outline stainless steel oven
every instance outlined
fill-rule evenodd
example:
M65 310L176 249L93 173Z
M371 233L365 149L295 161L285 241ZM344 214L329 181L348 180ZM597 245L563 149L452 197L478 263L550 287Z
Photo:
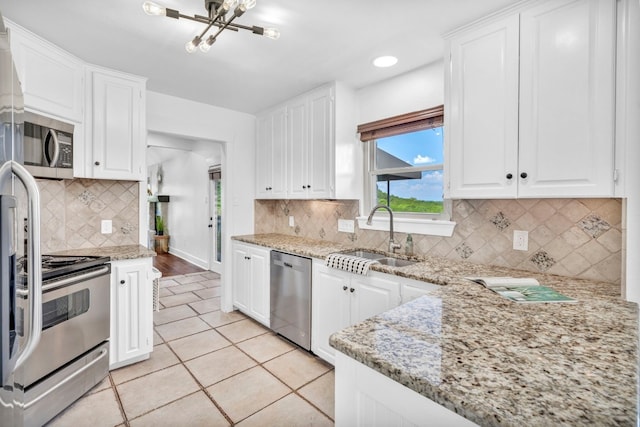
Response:
M110 265L107 258L65 257L43 257L42 330L39 344L24 364L23 386L25 391L24 412L25 426L42 425L107 376L109 367L108 342L110 331ZM17 323L18 336L28 327L29 311L27 304L28 289L21 285L15 293L19 296Z

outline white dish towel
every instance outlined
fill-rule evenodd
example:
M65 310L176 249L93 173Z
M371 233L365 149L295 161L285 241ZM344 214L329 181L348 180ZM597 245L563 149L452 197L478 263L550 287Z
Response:
M337 253L329 255L326 259L326 266L333 268L342 270L357 274L366 275L371 264L377 263L378 261L359 257Z

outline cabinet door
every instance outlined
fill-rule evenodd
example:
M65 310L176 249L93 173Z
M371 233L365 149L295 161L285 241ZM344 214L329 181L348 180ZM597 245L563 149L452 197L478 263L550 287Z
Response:
M521 14L520 149L520 173L527 173L527 179L520 178L519 196L526 197L613 196L614 114L614 76L616 32L615 27L615 0L564 0L544 3Z
M30 109L75 122L82 122L83 106L83 66L81 61L46 41L18 27L11 26L11 47L18 75L23 89L25 106Z
M327 87L309 94L309 120L308 125L309 129L308 150L308 178L307 182L308 198L329 198L334 197L333 190L334 184L332 179L335 175L334 149L334 133L332 91Z
M288 164L288 172L287 176L288 182L287 189L289 198L294 198L302 199L307 198L308 190L308 140L307 117L308 111L306 98L301 98L295 100L288 104L287 108Z
M278 199L286 197L286 170L285 166L286 156L286 108L283 107L270 112L258 118L257 130L256 169L256 197L262 199Z
M93 151L92 155L93 167L93 178L133 180L143 180L146 173L144 169L144 138L141 132L142 113L141 108L142 88L140 82L115 75L94 71L92 75L93 87L93 110L92 119Z
M152 336L152 319L153 313L152 284L150 278L151 260L112 262L112 293L113 301L111 337L111 365L118 364L122 365L127 360L142 356L151 352L153 347Z
M267 326L271 325L270 324L270 251L265 249L255 248L251 248L249 252L250 274L251 277L249 294L250 298L249 314L256 320Z
M233 305L237 308L244 312L248 312L249 302L249 283L250 279L249 270L249 263L250 257L248 249L245 245L234 243L233 248L233 280L232 286L233 290Z
M329 336L350 324L349 291L350 274L326 267L322 261L314 261L312 272L312 351L317 355L328 362L333 364L335 351L329 344Z
M461 34L450 41L451 67L447 87L449 103L447 107L448 122L445 137L449 152L447 159L449 179L448 195L453 198L512 198L517 196L518 111L518 15L492 23L484 27Z
M392 276L387 275L383 276L370 273L370 276L352 275L350 288L351 300L351 314L350 318L351 324L356 323L383 312L398 306L400 303L400 286L398 281Z

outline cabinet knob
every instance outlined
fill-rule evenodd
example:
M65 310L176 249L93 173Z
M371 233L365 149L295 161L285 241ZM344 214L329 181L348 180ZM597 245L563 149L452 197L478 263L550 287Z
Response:
M350 292L352 293L356 290L354 288L350 288Z
M311 187L311 185L307 185L307 189L310 189Z
M511 173L507 173L506 175L506 179L511 180L513 178L513 174Z
M125 284L125 280L123 278L121 281L120 279L120 284Z
M345 291L349 288L347 286L343 286L343 291Z
M305 189L308 187L305 185L303 185L302 188Z
M522 179L526 179L528 175L526 172L522 172L520 175L520 176Z
M98 161L96 161L94 162L95 166L99 166L100 164L100 162Z

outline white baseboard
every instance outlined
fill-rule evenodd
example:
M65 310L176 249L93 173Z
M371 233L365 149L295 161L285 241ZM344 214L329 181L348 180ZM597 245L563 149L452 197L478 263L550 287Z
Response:
M169 246L169 253L191 263L208 271L209 267L208 262L202 259L180 250Z

